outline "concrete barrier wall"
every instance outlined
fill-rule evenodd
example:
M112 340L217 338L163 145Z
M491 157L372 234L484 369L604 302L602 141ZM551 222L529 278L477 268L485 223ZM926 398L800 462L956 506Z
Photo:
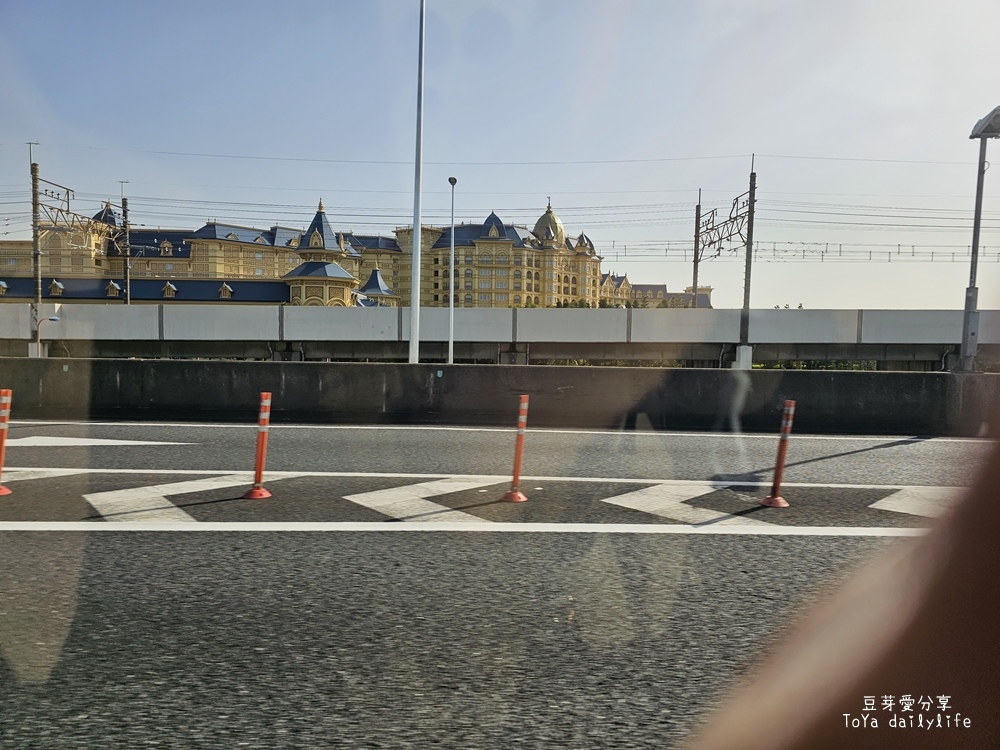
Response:
M517 310L517 341L526 343L541 342L582 342L623 343L628 340L628 309L560 309L526 308Z
M356 308L297 307L287 306L282 308L284 341L399 341L398 310L389 308L360 309Z
M465 424L514 426L519 393L531 395L529 426L669 430L710 429L777 433L784 399L797 400L796 433L981 436L990 422L1000 390L1000 375L763 370L751 371L642 368L371 364L142 360L4 359L0 386L14 389L14 418L81 418L219 420L254 422L259 391L272 391L274 420L366 424Z
M279 307L256 306L246 305L222 308L210 305L186 305L170 306L164 305L163 309L163 337L167 340L190 341L275 341L279 339Z
M859 325L859 312L850 310L750 310L750 343L804 343L853 344L858 342Z
M740 310L684 309L632 309L632 322L631 341L639 343L730 343L739 342Z
M59 314L61 322L45 324L43 338L69 340L261 341L354 341L393 342L409 340L409 309L371 309L244 305L168 305L78 304L43 304L43 314ZM698 343L731 344L739 342L739 310L639 309L459 309L455 310L456 341L514 343ZM845 344L954 345L960 343L963 313L956 310L751 310L750 341L755 344ZM31 337L29 304L0 304L0 340L25 340ZM421 340L446 342L448 312L446 308L424 308L421 312ZM1000 344L1000 310L980 312L980 344Z

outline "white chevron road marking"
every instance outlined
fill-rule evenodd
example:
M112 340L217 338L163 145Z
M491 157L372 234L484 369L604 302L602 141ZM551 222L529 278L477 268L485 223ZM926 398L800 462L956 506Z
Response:
M873 509L891 511L931 518L935 518L943 514L961 495L964 488L956 487L912 486L901 489L869 506Z
M749 526L769 526L774 525L757 520L739 517L719 511L687 505L686 501L726 488L714 483L692 483L686 484L658 484L613 497L603 499L603 502L659 516L670 520L688 524L699 524L704 523Z
M88 494L83 497L106 521L119 522L150 521L194 523L195 519L183 510L167 500L168 496L239 486L250 486L253 481L253 474L248 473L220 476L165 484Z
M435 496L498 484L496 476L482 479L462 478L447 478L399 487L345 496L345 499L396 519L414 522L438 522L483 523L483 519L433 502L426 498Z

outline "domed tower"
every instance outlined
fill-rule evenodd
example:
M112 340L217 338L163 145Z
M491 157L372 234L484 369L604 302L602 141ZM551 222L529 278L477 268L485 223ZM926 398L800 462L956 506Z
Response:
M564 248L566 244L565 230L560 219L552 210L551 199L549 199L546 211L537 221L532 232L544 248Z

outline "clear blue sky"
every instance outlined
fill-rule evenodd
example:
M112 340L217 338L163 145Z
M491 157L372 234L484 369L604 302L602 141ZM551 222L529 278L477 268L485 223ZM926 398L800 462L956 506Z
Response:
M1000 104L1000 2L976 0L947 4L934 0L695 0L429 0L425 89L424 222L448 222L448 175L457 176L456 218L479 222L493 209L506 221L532 225L550 196L570 235L587 232L605 257L604 267L638 282L665 282L675 292L690 284L690 264L670 261L692 235L697 190L703 187L705 207L723 207L747 188L751 152L756 154L759 197L756 236L767 255L797 247L813 258L819 245L883 255L901 245L893 262L761 261L754 265L753 306L961 308L966 284L978 144L967 137L975 121ZM335 227L385 233L412 220L418 0L140 2L0 0L0 229L10 237L27 237L30 221L27 141L33 141L43 177L76 189L75 209L93 214L103 198L117 198L124 179L135 223L194 229L209 218L256 226L304 226L322 197ZM983 244L994 255L980 266L981 307L1000 307L1000 175L987 174ZM704 264L700 280L715 287L716 307L739 307L742 297L742 262L718 260ZM957 262L904 263L905 254L933 248L938 258L956 252ZM1000 141L993 141L989 154L1000 161Z

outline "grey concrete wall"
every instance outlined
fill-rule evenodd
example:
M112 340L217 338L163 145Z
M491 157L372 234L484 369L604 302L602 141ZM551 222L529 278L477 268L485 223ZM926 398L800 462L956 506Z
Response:
M519 393L531 395L529 425L536 427L576 427L679 430L703 429L777 432L783 400L797 400L796 432L919 435L981 435L987 428L1000 386L1000 375L766 370L750 371L643 368L372 364L145 360L13 359L0 360L0 386L14 389L14 418L220 419L254 421L259 391L272 391L274 420L380 424L421 423L514 426Z

